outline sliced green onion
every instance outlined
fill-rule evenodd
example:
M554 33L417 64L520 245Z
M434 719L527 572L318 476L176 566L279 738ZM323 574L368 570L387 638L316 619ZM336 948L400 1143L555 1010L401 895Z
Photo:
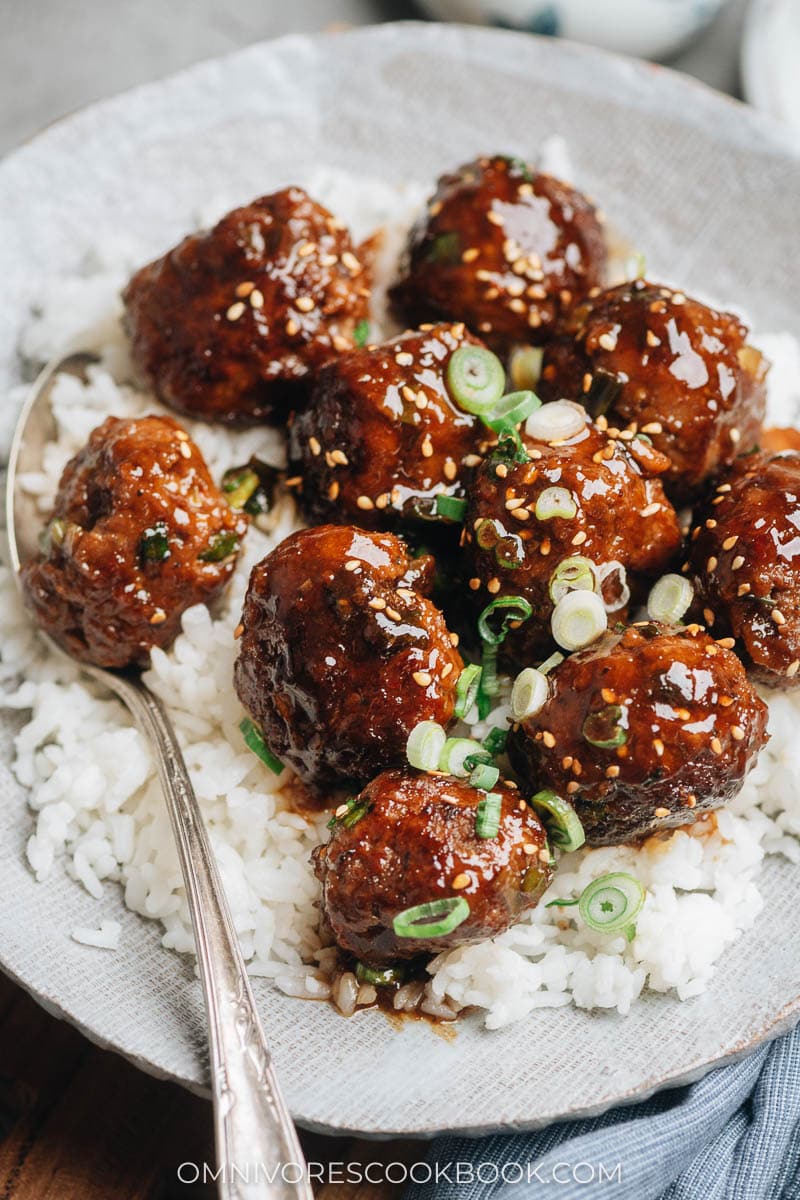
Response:
M584 889L579 900L579 910L584 922L589 928L598 932L611 933L627 930L631 926L642 909L646 896L643 887L635 877L623 872L615 872L598 877Z
M547 883L547 877L542 868L538 867L531 867L527 870L521 885L521 891L528 894L541 891Z
M578 509L574 499L569 490L560 486L552 486L544 489L537 498L535 509L535 515L538 520L543 521L558 517L570 520L576 516Z
M582 728L582 736L588 743L597 748L604 749L614 749L626 743L627 739L627 732L622 720L628 717L621 706L612 704L588 715L584 721Z
M138 554L140 563L161 562L170 556L167 525L162 521L158 521L152 526L145 530L139 542Z
M461 261L461 243L459 233L455 231L448 231L437 236L431 241L424 255L425 261L439 263L443 265L454 265Z
M643 252L637 251L632 253L626 261L626 273L629 279L643 279L646 274L646 258Z
M483 642L490 645L498 646L504 641L512 622L525 622L532 614L532 607L528 600L519 595L512 595L497 598L485 607L478 618L478 632ZM491 628L490 619L496 614L501 615L501 621L499 629L495 630Z
M484 749L493 757L502 753L505 749L508 736L508 731L500 728L493 728L489 732L483 742Z
M694 598L694 590L690 581L680 574L666 574L657 581L650 591L647 602L648 615L655 621L671 623L679 623L691 605Z
M469 784L477 789L489 792L497 782L500 773L498 768L492 764L478 763L473 770L469 777Z
M354 330L353 337L354 343L356 347L362 348L367 345L369 340L370 328L370 322L366 319L361 319L356 325Z
M585 429L587 418L587 413L583 406L572 401L564 400L557 400L545 404L531 414L526 423L526 431L529 436L538 440L549 442L565 440L577 435Z
M327 824L327 828L332 830L339 826L350 829L356 825L370 810L369 802L357 796L352 796L347 799L342 806L337 807L336 811Z
M505 383L505 371L499 358L484 347L472 345L460 346L452 355L447 366L446 380L449 391L454 401L465 411L482 417L492 411L503 394Z
M607 629L607 617L602 598L593 592L574 591L566 594L554 608L551 620L551 628L554 639L559 646L569 651L581 649L597 639Z
M542 790L530 798L528 803L541 817L550 839L561 851L568 852L578 849L585 841L585 835L582 824L573 807L569 802L550 790Z
M512 352L509 362L509 373L516 389L535 389L540 379L543 357L543 348L528 345L515 348Z
M497 468L501 465L523 464L531 461L530 456L525 449L518 432L514 430L501 432L497 444L491 451L487 460L492 468L497 479Z
M572 556L562 561L551 574L548 590L551 599L555 605L570 591L595 591L597 587L597 579L595 571L595 564L588 558L581 556Z
M480 750L467 755L464 760L464 768L471 776L479 765L493 766L494 765L492 756L481 746Z
M257 755L274 774L280 775L284 769L284 764L269 750L259 729L250 718L243 718L239 725L240 730L246 744L251 751Z
M599 593L603 599L605 608L608 613L616 612L627 606L631 596L630 588L627 582L627 572L625 566L617 560L612 561L598 565L596 569ZM619 592L615 599L611 600L607 599L605 584L608 579L615 574L619 576L618 583Z
M484 518L475 526L475 537L477 545L484 550L491 550L496 544L500 535L495 521L489 518Z
M357 962L355 971L356 977L360 982L370 984L377 987L398 986L403 983L406 973L405 966L401 964L380 968L370 966L361 962Z
M478 838L485 839L496 837L499 830L502 807L502 798L499 793L489 792L479 803L476 810L475 827L475 833Z
M511 533L505 535L498 540L494 548L495 558L499 566L505 569L515 569L522 565L525 556L524 549L524 543L519 535Z
M463 522L467 507L467 502L464 498L443 494L438 494L435 499L435 508L437 515L449 520L457 522Z
M464 762L470 755L481 755L483 751L482 745L473 739L463 738L447 738L442 749L439 759L438 769L454 776L464 778L469 775L474 765L469 766Z
M214 534L207 547L198 557L201 562L220 562L236 553L239 547L239 539L236 533L230 532Z
M500 687L497 670L498 647L485 641L482 648L482 672L478 696L479 719L484 720L491 708L491 698L499 694Z
M415 725L408 737L406 747L406 755L410 765L420 770L427 771L433 771L438 770L439 761L446 742L446 734L442 726L433 721L423 721Z
M497 432L513 429L526 419L537 409L541 406L541 402L534 392L530 390L521 390L504 395L488 413L482 415L482 419L487 426Z
M480 684L482 671L481 667L475 664L469 664L462 670L456 685L456 697L454 709L454 716L459 719L463 719L476 701Z
M545 905L545 908L556 907L569 907L578 905L580 901L576 898L572 899L559 898L552 900Z
M467 919L470 914L470 905L464 896L438 899L409 908L396 915L393 920L393 929L396 936L401 937L422 939L443 936L453 931Z
M510 699L511 713L514 720L520 722L538 713L547 701L549 694L549 685L546 677L541 671L534 668L525 668L517 676L513 684Z
M234 509L243 510L246 504L260 485L259 475L252 468L247 468L230 479L227 475L223 479L223 487L229 506Z
M592 381L588 392L583 395L582 402L594 419L604 414L612 408L623 390L623 381L614 373L601 368L595 368L592 375Z
M550 671L554 669L564 661L565 656L557 650L540 664L538 669L542 674L547 675Z

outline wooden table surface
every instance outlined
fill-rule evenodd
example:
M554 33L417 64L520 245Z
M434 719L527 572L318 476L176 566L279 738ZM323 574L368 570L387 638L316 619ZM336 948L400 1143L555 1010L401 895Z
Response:
M21 989L0 974L0 1200L212 1200L216 1193L212 1182L181 1183L177 1170L181 1164L214 1163L210 1104L174 1085L149 1077L115 1054L98 1049L68 1024L51 1017ZM301 1138L307 1158L318 1163L410 1163L424 1156L425 1144L411 1141L369 1142L302 1133ZM341 1183L324 1183L315 1194L325 1200L392 1200L403 1190L401 1186ZM184 1167L183 1177L188 1180L195 1172Z

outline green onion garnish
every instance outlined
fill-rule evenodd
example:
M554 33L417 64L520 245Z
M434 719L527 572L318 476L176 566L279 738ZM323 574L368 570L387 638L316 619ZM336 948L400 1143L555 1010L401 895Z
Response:
M41 531L38 538L39 548L43 554L47 555L54 546L59 547L63 544L70 526L74 529L81 529L76 525L58 518L54 518Z
M580 434L585 428L588 414L581 404L567 400L557 400L544 404L533 412L526 422L526 433L537 440L549 442L566 440Z
M525 622L532 614L532 607L528 600L519 595L512 595L497 598L484 608L478 619L478 632L483 642L498 647L505 639L511 625L515 622ZM498 630L493 629L490 620L495 614L501 615L501 622Z
M556 604L569 592L578 590L597 591L597 580L595 572L595 564L588 558L581 556L572 556L562 561L553 572L550 578L548 589L551 600Z
M483 746L491 756L495 756L503 752L505 748L508 736L508 731L500 728L493 728L489 732L483 742Z
M465 738L447 738L439 758L438 769L451 775L466 778L480 758L476 758L471 764L467 765L466 761L470 756L483 754L483 746L473 739Z
M489 791L497 782L500 773L498 768L492 764L482 763L478 763L473 770L469 777L469 785L480 790Z
M243 718L239 725L240 730L249 749L257 755L275 775L280 775L284 769L284 765L268 748L259 729L250 718Z
M571 899L559 898L552 900L545 905L545 908L556 907L571 907L579 904L579 900L575 898Z
M467 507L467 502L464 498L443 494L438 494L435 498L435 509L437 515L449 520L460 523L463 522Z
M403 964L399 964L382 968L372 967L359 961L356 965L355 973L359 982L371 984L376 987L397 986L401 985L405 979L406 971Z
M438 764L447 740L445 730L438 723L429 720L420 722L415 726L409 735L406 747L406 755L410 765L420 770L427 771L434 771L439 769Z
M478 804L476 811L475 826L475 833L478 838L485 839L496 837L499 830L502 805L502 799L499 793L489 792Z
M594 419L604 414L612 408L623 390L623 381L614 373L601 368L597 368L593 371L591 385L589 391L583 395L582 402Z
M574 498L568 489L560 486L552 486L544 489L537 498L535 506L535 515L538 520L544 521L559 517L565 519L571 519L575 517L578 510Z
M142 564L163 561L170 556L167 525L163 521L159 521L145 531L139 543L139 559Z
M454 709L454 716L459 719L464 719L477 698L483 668L475 664L469 664L464 668L459 676L456 686L456 697Z
M367 813L370 809L369 803L356 796L348 798L336 811L327 824L327 828L332 830L339 826L349 829L355 826Z
M503 394L505 383L505 371L499 358L490 351L480 346L466 345L458 348L452 355L447 366L446 379L448 389L454 401L465 411L480 416L487 414L493 409Z
M229 506L234 509L242 510L260 485L260 480L258 474L250 468L246 468L231 479L226 476L223 480L223 487Z
M453 265L459 262L461 257L461 244L459 235L457 231L449 231L439 235L432 240L424 255L425 261L434 262L446 265Z
M694 588L685 576L678 574L666 574L657 581L650 591L647 602L648 615L655 621L671 623L679 623L691 605L694 597Z
M517 676L512 687L510 700L511 712L514 721L521 722L537 714L545 704L549 696L549 686L546 676L541 671L534 668L525 668Z
M541 402L534 392L530 390L521 390L505 394L490 411L481 415L482 419L487 426L496 432L510 431L515 428L533 412L541 406Z
M627 740L627 734L623 719L627 715L621 706L612 704L589 714L584 721L582 728L582 737L593 746L602 749L613 749L625 744Z
M607 628L607 614L602 598L594 592L582 591L572 591L564 595L554 608L551 619L551 628L554 639L559 646L569 651L579 650L596 640Z
M369 320L365 319L361 319L356 325L354 330L353 339L355 346L361 348L367 345L369 340L370 328Z
M214 534L207 547L198 557L201 562L220 562L236 553L239 547L239 539L236 533L230 532Z
M560 850L567 852L577 849L585 843L585 835L582 824L570 803L550 790L543 790L528 799L529 805L540 815L550 839Z
M495 558L499 566L505 569L515 569L522 565L525 557L524 544L520 536L512 533L504 536L498 540L494 548Z
M542 674L547 675L550 671L554 669L564 661L565 657L562 653L556 651L539 665L538 669Z
M598 932L611 933L627 931L642 909L646 896L643 887L635 877L623 872L615 872L598 877L584 889L579 900L579 913L589 928Z
M539 347L527 346L521 346L512 351L509 362L509 372L515 388L535 390L541 375L543 356L543 349Z
M393 927L395 936L409 938L433 938L449 934L465 921L470 914L470 905L464 896L438 899L409 908L395 916L393 920Z

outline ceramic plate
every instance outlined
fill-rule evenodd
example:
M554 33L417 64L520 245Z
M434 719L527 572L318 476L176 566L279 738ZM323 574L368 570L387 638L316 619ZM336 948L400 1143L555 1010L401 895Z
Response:
M742 46L742 76L745 95L754 106L793 127L800 145L800 74L796 66L800 53L800 7L795 0L751 0Z
M89 109L50 129L0 164L0 212L7 232L0 239L0 381L6 388L23 377L16 347L27 304L59 273L76 269L92 237L132 234L157 254L181 236L206 195L230 195L243 201L283 184L320 162L390 179L432 183L438 172L485 150L532 154L548 134L567 137L579 180L634 243L646 248L650 273L744 304L761 328L800 330L794 249L797 216L785 198L800 194L800 165L774 127L757 114L662 69L570 45L499 31L410 24L258 45ZM800 1016L800 882L796 868L773 858L760 879L767 907L753 929L723 958L710 991L686 1004L652 994L627 1017L569 1009L541 1010L524 1022L493 1034L466 1020L448 1037L419 1021L396 1028L375 1011L345 1021L326 1005L289 999L256 982L256 993L291 1108L301 1124L319 1129L428 1135L443 1130L482 1131L540 1126L558 1118L593 1113L693 1078L786 1029ZM0 961L45 1006L155 1074L203 1091L206 1079L202 1001L190 962L160 948L158 927L126 911L112 885L100 906L60 870L38 885L24 864L24 845L32 826L24 792L0 768ZM97 952L69 940L75 925L97 924L102 916L122 923L120 951ZM9 762L15 724L5 715L0 723L0 761Z

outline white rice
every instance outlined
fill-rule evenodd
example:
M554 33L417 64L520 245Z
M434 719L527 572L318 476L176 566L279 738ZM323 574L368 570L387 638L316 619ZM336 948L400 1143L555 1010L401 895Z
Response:
M765 854L780 853L800 862L800 748L794 735L800 716L800 699L769 696L771 741L733 806L692 827L649 841L642 850L612 846L564 857L546 899L576 897L591 879L610 870L628 870L640 879L648 893L633 942L588 931L565 910L540 906L519 924L492 941L443 954L433 962L424 1006L447 1016L466 1004L484 1009L490 1029L518 1020L534 1009L571 1004L627 1012L646 988L686 1000L707 988L721 954L752 924L762 905L757 882ZM291 498L284 497L273 512L269 532L251 528L234 579L214 620L203 605L185 613L182 633L168 653L155 649L145 680L166 702L180 740L217 856L249 972L268 977L290 995L335 999L345 1011L373 996L349 974L330 981L334 954L322 944L318 928L318 886L309 863L310 850L324 837L327 814L312 818L294 813L290 772L275 778L243 744L237 725L244 713L232 688L234 637L250 567L300 524ZM149 748L120 703L81 679L77 669L43 652L24 613L8 568L0 567L0 704L31 713L16 739L13 771L28 792L35 825L27 843L27 862L41 881L60 863L98 903L120 886L128 908L162 925L164 947L192 954L193 940L176 851ZM161 411L158 403L124 383L130 376L126 344L119 327L119 289L147 253L120 241L93 247L82 275L53 285L23 337L22 352L31 360L44 362L75 341L99 351L102 360L85 385L62 376L52 396L59 437L48 447L41 471L22 480L46 514L64 464L105 416ZM359 238L379 225L388 228L383 255L386 280L420 193L326 171L306 182L310 191L350 223ZM185 421L215 476L254 453L278 466L283 463L282 438L264 427L240 433ZM792 423L800 410L800 347L788 334L756 338L775 363L770 378L770 417L776 424ZM105 920L98 927L72 930L74 940L113 951L118 946L119 925ZM380 285L373 323L375 337L390 332ZM205 206L197 221L213 219L240 198L226 197ZM555 141L546 150L565 175L564 146ZM509 706L500 704L488 722L504 726Z

